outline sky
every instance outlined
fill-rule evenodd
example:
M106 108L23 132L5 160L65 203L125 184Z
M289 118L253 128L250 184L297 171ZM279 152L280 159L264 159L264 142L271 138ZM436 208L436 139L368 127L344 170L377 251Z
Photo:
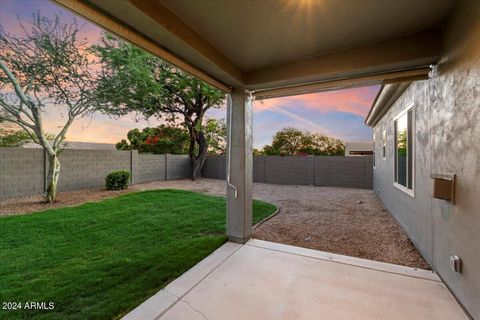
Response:
M365 87L348 89L256 101L253 106L254 116L253 120L254 148L260 148L270 143L275 132L286 127L292 127L313 132L325 134L346 141L371 141L372 131L364 124L364 120L380 86ZM114 118L98 113L76 120L67 133L67 141L78 141L114 143L125 137L129 129L160 125L161 121L154 119L146 120L142 117L132 114L119 118ZM52 17L56 14L70 22L75 16L67 10L47 0L0 0L0 23L6 32L13 33L20 32L18 21L17 17L30 18L34 12L39 11L41 15ZM45 131L53 133L58 132L65 121L65 109L61 106L51 106L45 113ZM98 41L101 36L102 31L99 27L76 16L77 22L84 23L80 34L91 43ZM220 119L225 118L226 112L225 108L208 111L207 117Z

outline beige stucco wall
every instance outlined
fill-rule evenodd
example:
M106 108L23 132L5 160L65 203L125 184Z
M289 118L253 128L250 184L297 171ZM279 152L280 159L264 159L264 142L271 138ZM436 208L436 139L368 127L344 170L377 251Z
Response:
M480 1L459 1L457 9L449 19L445 32L445 52L431 80L413 83L396 102L374 128L377 137L375 147L377 155L374 177L374 189L388 208L403 226L414 242L475 320L480 318L480 120ZM415 196L412 197L393 187L393 117L406 107L412 100L415 104L416 135L415 140ZM456 205L432 198L432 186L431 173L455 173L457 177ZM457 255L463 260L463 271L460 275L449 268L450 255ZM387 160L381 159L381 132L387 129Z

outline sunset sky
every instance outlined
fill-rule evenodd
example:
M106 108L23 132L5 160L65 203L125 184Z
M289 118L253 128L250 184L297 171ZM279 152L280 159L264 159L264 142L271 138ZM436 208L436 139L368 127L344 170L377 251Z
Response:
M354 141L371 140L371 130L364 125L364 119L379 88L378 86L373 86L297 96L256 101L254 105L254 146L258 148L270 143L275 132L287 126L325 134L347 141ZM107 116L99 114L95 114L91 117L80 119L71 127L67 136L67 140L74 141L103 142L114 143L125 137L129 129L158 125L160 121L153 119L147 120L132 115L113 120ZM73 15L68 11L47 0L0 0L0 23L7 32L14 33L20 32L17 17L28 18L36 11L45 16L53 16L56 12L63 19L71 20ZM63 107L59 106L48 109L45 118L46 132L58 132L59 128L65 120ZM93 44L100 38L102 30L96 26L77 17L77 22L86 22L80 34ZM225 118L225 108L213 111L206 115L213 118Z

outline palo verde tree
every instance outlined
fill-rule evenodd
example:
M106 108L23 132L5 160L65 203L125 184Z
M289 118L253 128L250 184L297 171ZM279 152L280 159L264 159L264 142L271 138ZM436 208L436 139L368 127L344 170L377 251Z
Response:
M96 46L96 51L102 64L102 74L99 84L101 88L100 100L110 103L109 113L117 116L126 114L130 112L137 112L148 118L152 116L174 122L181 120L189 131L189 144L188 153L191 159L194 180L201 177L201 171L207 157L208 145L204 130L203 123L206 111L212 108L222 107L225 96L223 92L188 74L144 50L110 35L106 34L100 45Z
M0 26L0 121L13 123L23 129L34 142L42 146L48 155L49 165L46 198L48 202L55 202L57 186L60 173L60 162L58 158L59 153L62 149L67 131L77 117L83 116L101 107L96 99L96 74L92 58L87 42L79 38L78 34L81 27L74 21L70 23L63 23L57 15L52 19L42 16L38 13L33 15L33 19L26 21L19 21L20 34L13 34L6 32L4 28ZM44 130L43 113L48 109L52 112L57 112L56 106L66 107L66 120L58 133L50 139Z

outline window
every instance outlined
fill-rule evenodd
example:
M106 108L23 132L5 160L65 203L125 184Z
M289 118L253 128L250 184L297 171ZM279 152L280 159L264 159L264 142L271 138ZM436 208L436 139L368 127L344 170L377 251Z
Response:
M387 141L386 134L386 130L384 130L382 134L382 155L384 160L386 160L386 139Z
M414 136L414 114L413 103L412 103L394 119L394 130L395 152L395 168L394 185L413 196L414 182Z
M376 136L374 132L373 135L373 168L375 169L376 156L375 149L376 148L375 139Z

